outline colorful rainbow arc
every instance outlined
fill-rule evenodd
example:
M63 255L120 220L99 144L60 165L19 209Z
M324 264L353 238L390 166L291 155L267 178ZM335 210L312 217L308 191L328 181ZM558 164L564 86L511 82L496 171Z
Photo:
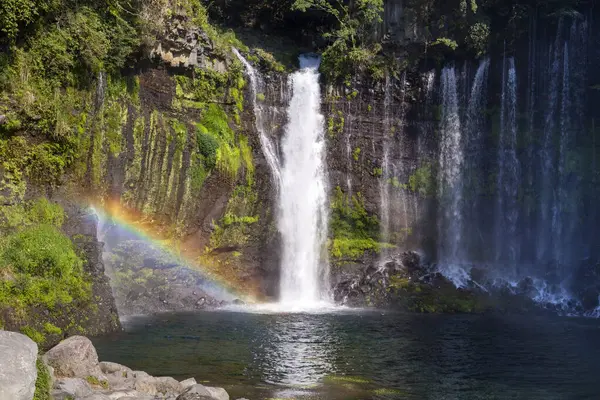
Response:
M242 292L238 289L224 277L207 271L203 267L203 266L191 257L187 257L180 252L174 249L172 245L168 240L160 239L158 234L143 226L119 206L112 205L104 206L97 203L90 205L90 210L101 220L117 225L117 227L137 237L141 240L146 242L175 258L179 264L187 268L201 273L215 288L205 288L209 292L223 291L232 297L232 299L240 299L247 303L256 303L257 301L255 297Z

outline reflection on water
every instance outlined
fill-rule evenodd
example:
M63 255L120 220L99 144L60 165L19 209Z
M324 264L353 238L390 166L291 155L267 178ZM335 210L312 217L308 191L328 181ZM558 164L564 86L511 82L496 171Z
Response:
M265 341L263 337L253 337L253 366L259 370L267 383L287 385L310 386L316 384L326 376L334 372L332 361L335 357L337 343L334 330L330 321L325 321L321 324L315 326L310 320L301 316L290 314L269 321L265 327L265 334L269 339Z
M179 379L194 377L199 381L225 387L233 398L244 397L251 399L283 398L339 400L380 399L482 400L497 399L551 400L600 398L600 385L596 382L600 369L600 322L596 320L494 316L471 316L384 314L377 312L343 312L319 314L298 313L291 314L223 312L205 312L194 314L176 314L135 318L125 322L126 333L95 339L100 358L121 363L157 375L172 376Z

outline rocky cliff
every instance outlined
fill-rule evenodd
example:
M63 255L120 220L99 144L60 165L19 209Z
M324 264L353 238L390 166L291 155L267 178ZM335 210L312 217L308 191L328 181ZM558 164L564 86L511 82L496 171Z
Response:
M295 58L300 52L322 50L323 109L326 113L330 219L328 251L335 284L362 278L369 265L381 262L405 250L419 250L424 263L437 262L432 269L462 262L469 280L470 265L520 265L520 271L498 274L515 282L531 276L560 288L564 285L592 300L598 291L575 277L590 275L598 255L590 235L598 217L592 200L597 190L595 115L590 106L597 95L596 78L586 72L598 61L596 33L590 28L596 12L567 1L558 4L461 1L445 2L385 1L379 17L362 22L365 12L350 1L346 23L360 30L359 45L322 32L344 33L332 16L316 9L291 10L292 2L265 2L213 1L208 12L200 2L152 2L120 19L90 5L61 14L53 9L43 16L62 22L36 31L28 21L17 22L16 32L4 32L0 80L5 95L0 98L1 164L4 236L18 235L24 225L46 224L46 220L29 216L30 224L15 223L18 208L46 197L66 210L66 223L57 227L84 251L85 271L93 277L92 292L103 300L103 321L114 319L114 308L98 261L99 246L94 229L76 222L93 207L114 222L103 232L109 259L123 264L144 262L132 278L120 264L109 265L115 279L140 285L135 297L162 310L169 289L185 282L186 299L167 300L193 310L204 295L192 288L201 281L226 281L233 290L265 298L277 296L280 258L276 194L257 124L262 125L278 149L286 121L285 108L290 97L286 73L296 67ZM537 233L550 230L538 193L555 184L563 188L551 204L565 213L560 235L582 238L584 245L577 249L572 239L564 251L585 256L568 259L571 267L588 258L577 274L546 254L537 258L523 251L516 260L505 258L515 253L510 235L531 246ZM123 229L135 229L149 242L159 242L200 268L201 277L175 273L153 257L120 258L130 241L140 237L123 235ZM236 46L263 76L265 88L253 94L243 65L231 51ZM16 328L12 306L0 296L5 325ZM548 175L527 172L542 171L554 157L563 167ZM116 295L134 309L139 306L123 286ZM504 171L519 171L513 187L497 177ZM509 95L511 69L518 83L513 104ZM13 273L5 260L0 270L9 282ZM516 216L507 220L497 217L499 207ZM550 249L562 236L545 239L542 244ZM508 194L519 201L514 207L502 199ZM499 161L507 148L512 164ZM257 122L257 105L267 117ZM585 310L592 311L598 302L589 300ZM507 226L511 235L496 234ZM536 137L547 137L545 148ZM563 132L575 132L561 142ZM97 35L83 27L96 26ZM515 188L501 193L499 186ZM159 286L162 296L151 293Z

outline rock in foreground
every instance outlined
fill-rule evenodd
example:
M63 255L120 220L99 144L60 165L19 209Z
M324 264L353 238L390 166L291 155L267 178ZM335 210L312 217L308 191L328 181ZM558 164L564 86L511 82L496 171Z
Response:
M5 331L0 331L0 400L31 400L34 396L37 373L36 363L38 348L36 344L26 336L18 333Z
M180 382L171 377L154 377L142 371L135 371L125 366L110 362L99 362L97 353L92 343L88 338L80 336L74 336L63 341L46 353L43 358L53 368L54 382L51 395L53 399L92 400L229 400L229 396L223 388L207 387L196 383L194 377ZM35 373L35 356L37 352L37 346L34 351L33 364L33 370ZM15 399L32 400L24 397ZM4 366L0 361L0 371Z

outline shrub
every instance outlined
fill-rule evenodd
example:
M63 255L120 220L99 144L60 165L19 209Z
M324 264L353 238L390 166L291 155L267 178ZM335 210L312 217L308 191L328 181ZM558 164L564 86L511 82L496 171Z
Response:
M90 284L84 279L83 268L83 262L78 256L70 239L53 226L45 224L28 226L18 232L8 236L3 242L0 254L0 273L11 277L0 282L0 305L8 306L21 310L29 306L40 306L53 309L59 304L69 304L75 299L88 299L90 292Z

